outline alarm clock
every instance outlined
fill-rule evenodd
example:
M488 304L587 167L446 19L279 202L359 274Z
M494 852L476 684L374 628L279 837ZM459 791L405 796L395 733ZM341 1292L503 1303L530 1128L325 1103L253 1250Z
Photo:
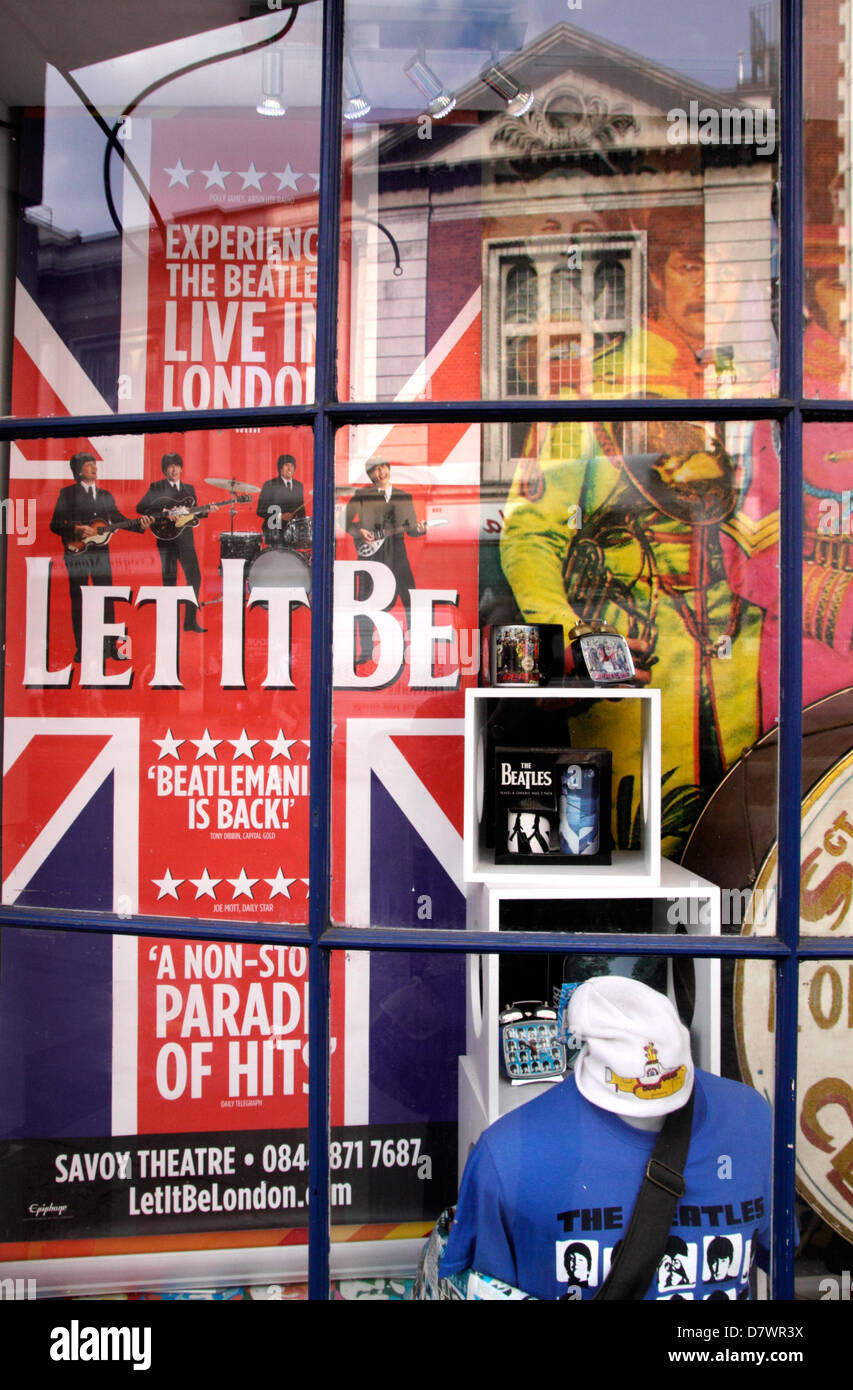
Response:
M505 1008L499 1015L500 1062L502 1074L515 1086L537 1082L561 1080L566 1070L566 1048L558 1038L557 1010L540 1001L520 1001Z

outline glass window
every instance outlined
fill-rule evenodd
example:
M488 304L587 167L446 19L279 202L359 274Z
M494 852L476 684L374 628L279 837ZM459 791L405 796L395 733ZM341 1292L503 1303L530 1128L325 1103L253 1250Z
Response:
M68 1274L67 1260L83 1253L100 1270L94 1281L115 1292L150 1287L135 1257L167 1250L173 1288L305 1281L305 1233L310 1188L307 1157L308 1071L307 949L270 944L5 927L0 976L0 1081L4 1183L1 1256L8 1262L29 1259L42 1296L61 1295L86 1275ZM342 1050L332 1086L334 1123L342 1118ZM333 1033L340 1029L341 978L336 973Z
M21 616L7 626L3 832L3 901L9 906L226 921L306 923L308 915L312 485L311 432L294 428L20 441L11 445L8 515L15 523L7 550L7 611Z
M473 856L495 855L518 798L501 808L492 793L502 748L606 748L611 754L605 817L615 854L681 857L701 815L732 817L721 801L705 808L711 794L774 722L779 658L773 639L776 604L778 465L770 424L669 422L624 424L622 449L607 425L532 425L515 477L501 484L481 481L477 456L485 432L470 428L366 427L338 437L339 496L335 626L336 752L347 786L347 812L338 819L338 846L346 845L348 893L358 893L359 909L338 903L337 920L391 925L429 920L424 863L404 827L414 813L415 786L404 792L406 765L425 808L434 805L435 828L427 840L460 891L460 813L478 844ZM627 642L639 684L628 699L591 699L573 667L572 629L579 622L605 622ZM759 865L738 863L742 826L725 852L700 831L691 842L690 867L735 893L751 889ZM748 798L749 814L761 814L766 853L775 837L775 745L770 743L758 807ZM475 830L472 750L462 759L462 715L467 743L477 739L487 791ZM640 703L658 691L663 702L654 751ZM649 757L660 759L660 801L648 782ZM484 701L474 694L476 683L504 685ZM549 835L557 851L558 807L554 800ZM525 660L534 666L537 680L525 691ZM393 876L382 869L394 833ZM529 638L527 624L551 625ZM521 649L530 639L538 643L532 656Z
M171 16L162 6L137 17L136 48L129 48L125 22L118 10L98 19L98 41L84 50L75 36L45 23L42 50L49 62L28 52L28 65L15 81L21 160L11 411L18 416L86 415L296 405L313 400L319 163L320 3L217 26L197 5Z
M345 99L361 101L345 122L342 167L357 213L346 214L338 361L349 395L368 400L587 397L600 392L636 396L772 396L777 391L776 264L778 245L774 191L778 153L778 12L774 3L757 8L730 2L717 14L713 34L680 11L663 31L643 25L629 5L591 5L576 17L558 0L531 7L510 3L489 14L460 6L428 18L405 4L395 23L383 23L372 4L348 0L345 47L351 63ZM577 338L553 332L552 321L576 322ZM536 352L530 335L508 330L521 323L538 326Z
M851 287L850 262L851 194L848 148L850 140L846 92L850 68L850 41L841 7L832 0L807 0L805 7L807 41L804 50L804 280L804 331L802 343L803 390L806 396L825 399L849 397L851 389ZM827 81L828 73L834 74L835 81Z
M0 72L8 215L0 221L2 520L5 645L0 1046L3 1269L43 1274L42 1293L109 1285L108 1241L120 1241L125 1292L156 1245L163 1271L209 1287L261 1280L293 1297L362 1296L398 1297L475 1136L502 1111L501 1095L531 1095L533 1050L499 1060L504 1006L552 1007L556 991L620 971L664 988L690 1019L699 1064L777 1098L774 1296L788 1299L844 1268L847 1130L844 1059L849 913L849 429L848 42L846 11L834 0L807 0L803 131L781 36L802 8L728 0L711 16L692 0L663 25L619 2L415 6L329 0L233 16L184 7L24 14L13 0ZM675 1249L658 1296L675 1297L689 1267L717 1283L703 1237L687 1264ZM744 1293L758 1193L745 1194L735 1283L713 1293ZM75 1157L91 1185L64 1225L53 1208ZM335 51L322 53L324 11L341 44L343 105L336 111ZM35 1172L51 1192L36 1218L25 1195ZM794 1139L807 1175L795 1210ZM182 1196L168 1212L161 1163ZM799 1111L785 1101L799 1066ZM778 1025L782 1063L767 1070Z

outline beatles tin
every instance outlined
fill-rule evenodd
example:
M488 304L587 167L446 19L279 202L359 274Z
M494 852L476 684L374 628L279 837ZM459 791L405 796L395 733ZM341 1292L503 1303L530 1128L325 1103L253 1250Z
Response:
M494 792L495 864L611 864L610 822L612 755L608 749L585 749L499 747L495 749L493 785Z

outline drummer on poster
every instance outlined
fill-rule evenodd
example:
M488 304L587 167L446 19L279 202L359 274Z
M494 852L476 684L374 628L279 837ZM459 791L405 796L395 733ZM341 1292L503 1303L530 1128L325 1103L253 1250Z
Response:
M264 482L258 501L257 515L262 518L264 543L268 547L280 547L285 543L284 532L290 522L306 516L303 485L295 478L296 464L293 455L283 454L276 460L277 476Z

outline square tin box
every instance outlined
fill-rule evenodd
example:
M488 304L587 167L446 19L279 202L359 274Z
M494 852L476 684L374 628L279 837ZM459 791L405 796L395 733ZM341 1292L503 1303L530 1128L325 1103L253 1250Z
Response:
M495 864L516 864L527 862L538 867L545 863L610 865L611 861L611 834L610 830L612 759L610 749L589 749L496 747L494 756L493 787Z

